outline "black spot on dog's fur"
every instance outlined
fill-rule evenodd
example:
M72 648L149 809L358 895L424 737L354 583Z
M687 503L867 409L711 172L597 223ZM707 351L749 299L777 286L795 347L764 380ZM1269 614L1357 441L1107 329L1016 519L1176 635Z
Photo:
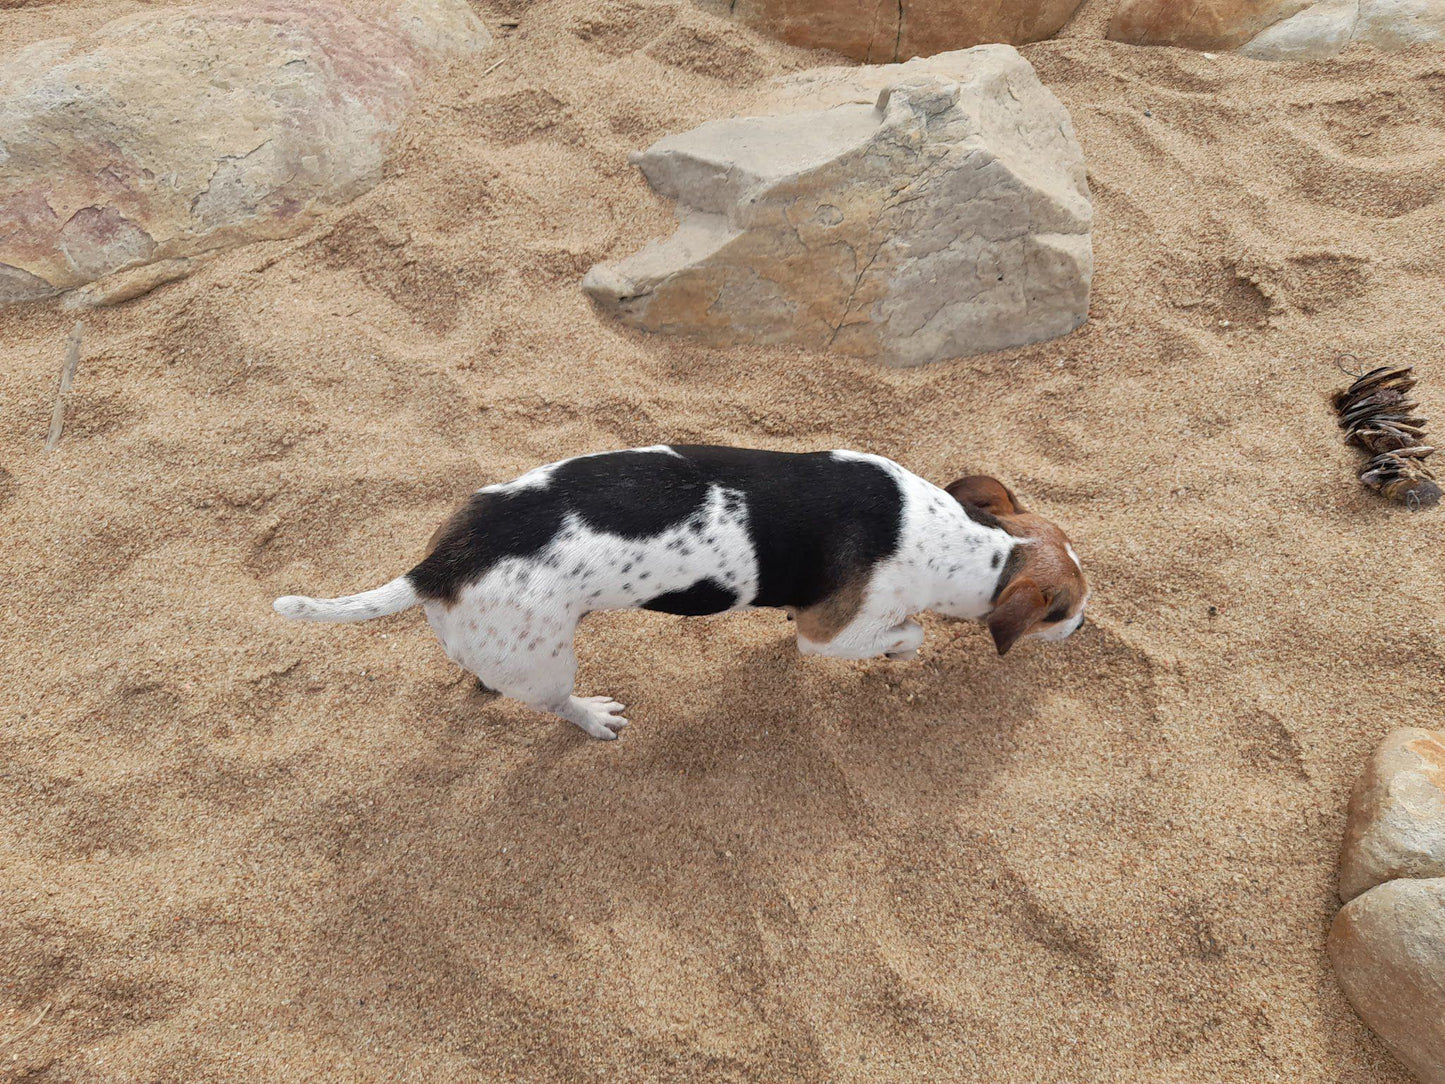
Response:
M641 604L641 608L684 616L699 616L723 612L733 608L737 603L737 595L714 580L705 578L684 589L663 593Z
M575 513L591 529L629 538L650 537L693 516L701 502L695 486L669 486L661 484L666 462L680 463L677 457L664 452L627 451L567 460L557 467L543 485L477 492L453 519L431 553L407 575L421 597L453 602L462 587L477 580L498 562L509 557L526 557L543 549L556 537L569 513Z

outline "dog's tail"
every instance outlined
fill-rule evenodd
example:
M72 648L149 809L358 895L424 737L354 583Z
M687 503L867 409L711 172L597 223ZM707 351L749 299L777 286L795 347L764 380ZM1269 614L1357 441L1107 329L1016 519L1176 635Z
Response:
M358 621L398 613L418 604L421 600L408 575L403 575L378 588L350 596L328 599L319 599L301 596L286 596L274 600L273 609L287 618L313 621L344 622Z

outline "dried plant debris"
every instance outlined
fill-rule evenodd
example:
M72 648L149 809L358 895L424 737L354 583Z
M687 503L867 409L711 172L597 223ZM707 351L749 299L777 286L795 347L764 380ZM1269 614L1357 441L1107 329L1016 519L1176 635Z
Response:
M1412 366L1382 366L1362 375L1346 389L1335 394L1334 404L1348 440L1372 456L1360 478L1366 485L1388 497L1416 508L1436 504L1443 493L1426 461L1435 449L1426 442L1425 419L1416 413L1418 403L1409 395L1417 382Z

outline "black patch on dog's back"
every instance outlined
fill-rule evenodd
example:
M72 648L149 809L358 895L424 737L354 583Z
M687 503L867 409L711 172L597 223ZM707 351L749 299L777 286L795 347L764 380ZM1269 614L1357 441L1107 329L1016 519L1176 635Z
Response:
M591 528L627 538L647 538L686 520L699 509L707 488L695 479L677 476L683 460L666 452L623 451L570 459L559 464L542 484L478 492L452 517L432 552L408 574L415 589L424 598L453 602L462 587L479 579L497 562L509 557L524 557L544 549L558 533L569 513L575 513Z
M623 451L577 458L561 463L549 479L549 488L562 498L567 511L576 512L591 529L625 538L638 539L649 538L686 521L702 507L709 483L678 456L659 451Z
M705 578L684 589L661 594L641 604L644 609L684 616L699 616L723 612L733 608L737 603L737 595L712 578Z
M902 494L893 476L881 466L870 461L836 456L831 452L787 453L714 446L673 446L675 450L715 482L742 493L759 571L759 587L750 604L763 607L790 606L803 609L832 594L863 571L897 551L902 523Z
M577 458L560 463L541 485L476 493L445 527L432 552L408 574L414 587L423 598L449 601L501 559L531 555L547 547L571 513L592 529L628 539L647 539L682 524L701 510L714 485L729 491L724 507L744 511L759 568L759 587L754 599L740 599L728 591L727 609L737 604L804 607L812 605L896 550L901 529L901 491L890 473L876 463L825 453L788 453L710 446L675 446L676 453L632 450ZM702 605L697 585L658 597Z

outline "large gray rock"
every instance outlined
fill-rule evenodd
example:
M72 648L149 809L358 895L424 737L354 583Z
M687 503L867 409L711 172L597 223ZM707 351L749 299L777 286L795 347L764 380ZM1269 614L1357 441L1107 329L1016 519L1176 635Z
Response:
M1381 883L1399 877L1426 878L1445 877L1445 733L1417 728L1405 728L1390 733L1376 750L1353 788L1339 870L1339 893L1345 902Z
M633 158L654 188L677 201L682 223L674 236L619 262L597 265L582 285L602 308L646 330L692 334L715 344L791 342L910 365L1026 344L1066 333L1086 320L1092 271L1091 208L1082 156L1068 114L1014 48L984 46L898 65L824 69L787 80L762 103L764 115L718 121L662 140Z
M1362 1019L1424 1084L1445 1084L1445 878L1396 880L1375 887L1351 900L1337 914L1329 939L1329 951L1339 983Z
M241 241L295 234L321 207L355 197L378 180L386 147L428 65L442 58L477 52L490 38L464 0L361 0L348 7L330 0L241 0L224 8L148 11L111 22L87 38L41 41L0 62L0 303L39 297L147 262L186 256Z

